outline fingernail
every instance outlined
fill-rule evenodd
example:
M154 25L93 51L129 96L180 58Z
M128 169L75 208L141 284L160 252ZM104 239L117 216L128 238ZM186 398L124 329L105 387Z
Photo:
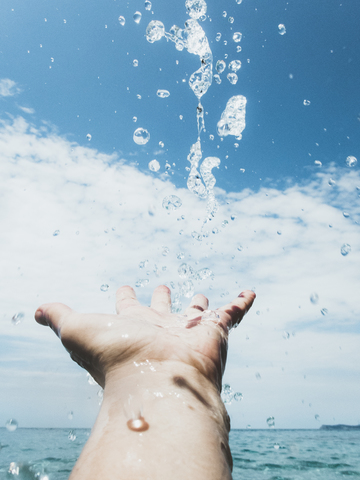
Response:
M241 293L237 296L240 298L242 298L246 296L242 293Z

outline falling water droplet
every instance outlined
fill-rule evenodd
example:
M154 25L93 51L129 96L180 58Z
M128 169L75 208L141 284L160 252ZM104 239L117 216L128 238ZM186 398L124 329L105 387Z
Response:
M53 236L58 236L60 234L60 230L55 230L53 234Z
M237 60L234 60L229 63L228 68L233 72L237 72L241 67L241 61Z
M151 171L155 172L159 171L160 167L160 166L159 162L155 159L149 162L148 166Z
M148 25L146 29L146 38L149 43L153 43L160 40L161 38L165 36L165 28L163 23L159 21L155 20L152 20Z
M13 316L11 320L14 325L17 325L22 322L23 318L24 318L24 314L23 312L19 312L14 315Z
M322 166L322 162L318 160L315 160L314 163L316 166L321 167Z
M230 405L231 404L234 397L234 393L230 385L228 384L224 384L222 387L221 397L224 404Z
M138 24L140 23L142 16L142 14L138 11L137 10L133 16L134 21Z
M139 63L137 59L134 59L133 62L133 66L136 67L137 67Z
M143 145L147 144L150 138L150 134L146 129L142 128L137 128L139 129L136 129L133 135L133 139L135 143L139 145Z
M352 167L356 166L357 162L357 158L353 156L348 156L346 159L346 164L348 167Z
M92 138L92 135L88 133L86 136L86 137L89 142Z
M241 137L242 132L245 127L246 99L244 96L239 95L233 97L228 101L225 109L221 116L221 118L217 125L217 129L218 135L222 137L229 135L233 135L236 137Z
M14 432L18 427L18 422L14 419L9 419L6 423L5 425L6 429L10 432Z
M228 19L229 23L232 23L230 24L234 23L234 18L230 16Z
M351 251L351 246L348 244L343 244L341 248L341 253L343 256L347 256Z
M162 248L162 254L163 256L167 256L169 254L170 250L168 247L164 246Z
M278 30L280 35L284 35L286 32L286 28L284 24L279 24L278 26Z
M235 32L232 37L234 42L237 43L239 43L241 41L242 37L242 33L238 32Z
M235 85L237 83L238 79L238 77L236 73L229 73L227 76L227 78L232 85Z
M321 310L321 314L324 316L326 316L328 313L328 309L324 308Z
M68 435L68 439L73 442L74 441L76 440L76 435L74 431L72 430L71 430Z
M135 284L136 287L138 288L142 288L149 284L149 280L147 279L139 279Z
M243 400L243 396L242 393L238 392L237 391L234 395L234 400L237 401L241 401Z
M309 106L311 103L309 100L305 99L304 98L303 105L305 106Z
M125 20L124 16L119 16L118 20L120 24L120 25L124 26L125 24Z
M147 0L145 2L145 10L150 11L152 7L152 5L151 1Z
M160 98L166 98L170 96L170 92L166 90L162 90L160 89L158 90L157 91L157 96Z
M318 303L319 299L319 298L318 294L314 292L310 295L310 299L311 303L316 304Z
M275 426L275 419L272 415L271 417L268 417L266 421L269 428L274 428Z
M163 200L162 204L163 208L169 211L177 210L177 209L181 207L182 203L181 199L178 197L174 195L169 195L171 196L166 196Z
M219 42L221 38L222 34L221 36L221 33L217 33L216 37L215 38L216 41Z
M100 289L102 292L106 292L109 288L109 285L105 284L101 285Z

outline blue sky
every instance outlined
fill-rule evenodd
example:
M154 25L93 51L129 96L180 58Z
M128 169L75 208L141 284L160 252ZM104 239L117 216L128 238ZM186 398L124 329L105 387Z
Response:
M202 242L193 241L192 232L200 230L206 205L186 189L188 152L197 138L196 115L197 99L187 83L190 76L200 65L199 58L163 39L150 45L144 35L150 20L161 20L168 32L173 23L181 27L188 18L183 1L153 0L151 12L144 9L144 1L38 1L34 4L4 0L0 7L0 136L2 251L7 252L2 287L1 377L6 390L0 397L1 422L15 416L23 426L90 426L98 407L97 389L88 385L83 372L73 365L50 332L37 326L31 316L41 301L62 301L82 311L112 310L115 290L118 285L148 278L149 284L138 292L144 302L158 283L174 284L174 295L179 291L178 265L187 261L194 269L211 268L215 278L193 283L195 290L205 292L216 307L238 294L241 288L255 288L259 299L242 328L234 332L226 381L245 396L243 402L229 407L234 427L266 427L266 417L274 415L277 426L318 428L319 423L360 423L356 401L359 370L359 307L357 303L360 176L357 165L350 168L344 163L349 154L360 160L360 117L358 25L360 6L351 1L258 1L208 1L208 19L200 24L207 35L215 60L241 60L237 85L231 85L223 72L220 86L215 81L201 100L205 111L206 132L202 134L203 158L216 155L222 162L215 172L219 210ZM246 127L240 142L229 136L220 141L215 128L230 96L243 95L247 98ZM161 208L162 198L173 193L183 200L182 208L169 214ZM140 126L150 131L150 141L142 147L133 142L133 132ZM25 320L15 327L10 318L20 310L25 312ZM158 173L149 172L148 162L156 157L161 167ZM170 97L163 99L156 97L157 89L168 89ZM339 252L343 244L351 244L351 252L345 257ZM132 20L136 10L143 14L139 25ZM233 32L243 33L239 44L232 41ZM317 292L319 303L311 303L310 294ZM280 22L286 26L285 36L278 33ZM137 267L144 259L149 261L145 270ZM110 286L106 294L99 289L102 283ZM121 14L127 21L122 27L117 19ZM67 410L76 412L70 423ZM171 251L164 257L164 245ZM172 166L166 174L165 162Z

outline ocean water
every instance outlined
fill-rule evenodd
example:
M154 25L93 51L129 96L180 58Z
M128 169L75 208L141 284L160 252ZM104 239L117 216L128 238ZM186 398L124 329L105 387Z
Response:
M360 431L282 430L232 430L230 436L230 441L234 462L233 480L280 480L315 479L328 480L351 477L356 478L360 477ZM79 429L71 432L67 429L19 429L14 432L9 432L5 429L0 429L0 479L65 480L69 477L71 471L90 433L90 429Z

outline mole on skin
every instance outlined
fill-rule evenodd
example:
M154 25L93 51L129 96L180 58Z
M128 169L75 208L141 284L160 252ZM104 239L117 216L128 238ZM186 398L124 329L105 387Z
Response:
M145 420L143 417L141 417L137 419L132 419L127 422L127 425L130 430L138 432L143 432L149 429L149 425Z

